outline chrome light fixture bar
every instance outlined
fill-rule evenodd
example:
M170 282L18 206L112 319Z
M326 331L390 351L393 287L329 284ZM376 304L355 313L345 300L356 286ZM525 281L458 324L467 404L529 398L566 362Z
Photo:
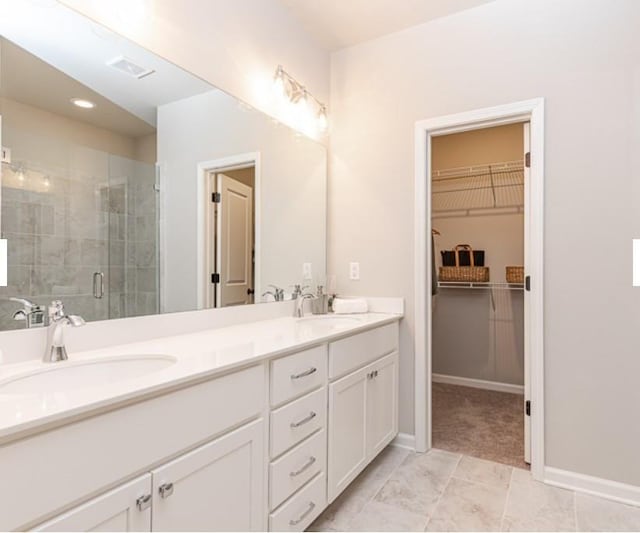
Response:
M291 75L285 71L282 65L278 65L274 77L274 85L277 92L287 98L293 105L306 106L310 99L315 103L318 108L318 112L316 117L318 128L323 133L327 131L328 127L327 105L321 102L306 89L306 87L299 82Z

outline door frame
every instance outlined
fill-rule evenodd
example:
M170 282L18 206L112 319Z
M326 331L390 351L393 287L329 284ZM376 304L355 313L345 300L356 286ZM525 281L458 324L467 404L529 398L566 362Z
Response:
M260 225L261 211L260 207L261 187L261 179L260 152L251 152L200 162L197 166L197 227L196 231L197 247L197 309L205 309L209 301L205 294L205 290L209 285L209 273L206 268L207 260L209 251L208 234L209 210L207 209L209 202L209 194L208 177L213 172L220 172L250 167L254 167L254 294L261 294L260 265L261 236Z
M529 379L531 387L531 471L534 479L543 480L544 460L544 310L543 304L544 281L544 98L537 98L529 100L427 119L415 123L415 256L414 260L415 306L414 352L415 398L415 448L417 452L427 452L432 446L431 380L432 376L432 349L431 262L432 253L431 238L431 138L437 136L526 121L530 123L530 150L531 154L530 181L530 208L526 210L530 231L529 246L530 256L526 274L532 279L527 318L529 336L524 339L530 355Z

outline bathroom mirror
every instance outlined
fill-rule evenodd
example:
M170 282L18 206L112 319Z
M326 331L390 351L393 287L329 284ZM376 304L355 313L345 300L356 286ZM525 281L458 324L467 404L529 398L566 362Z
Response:
M25 305L9 298L24 298L42 306L61 298L68 312L97 320L273 301L273 285L290 294L292 285L325 282L326 149L185 71L56 2L20 2L24 8L4 13L0 25L0 107L2 158L1 191L1 235L8 240L8 286L0 288L0 330L23 328L28 325L22 314L13 315Z

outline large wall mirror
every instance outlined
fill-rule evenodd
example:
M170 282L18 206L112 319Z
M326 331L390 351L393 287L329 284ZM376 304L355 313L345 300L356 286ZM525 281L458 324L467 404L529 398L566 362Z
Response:
M3 14L0 24L0 137L3 153L1 180L1 234L8 242L8 286L0 288L0 330L27 327L19 311L24 305L10 298L22 298L44 306L54 299L62 299L67 309L89 321L274 301L275 286L288 292L293 284L323 283L326 273L326 151L322 145L297 133L185 71L55 2L22 2L28 9Z

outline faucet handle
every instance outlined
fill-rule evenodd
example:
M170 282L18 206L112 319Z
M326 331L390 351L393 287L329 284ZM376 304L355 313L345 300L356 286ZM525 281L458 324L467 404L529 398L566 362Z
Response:
M64 305L61 300L53 300L49 306L48 311L49 318L53 320L61 319L65 316Z

